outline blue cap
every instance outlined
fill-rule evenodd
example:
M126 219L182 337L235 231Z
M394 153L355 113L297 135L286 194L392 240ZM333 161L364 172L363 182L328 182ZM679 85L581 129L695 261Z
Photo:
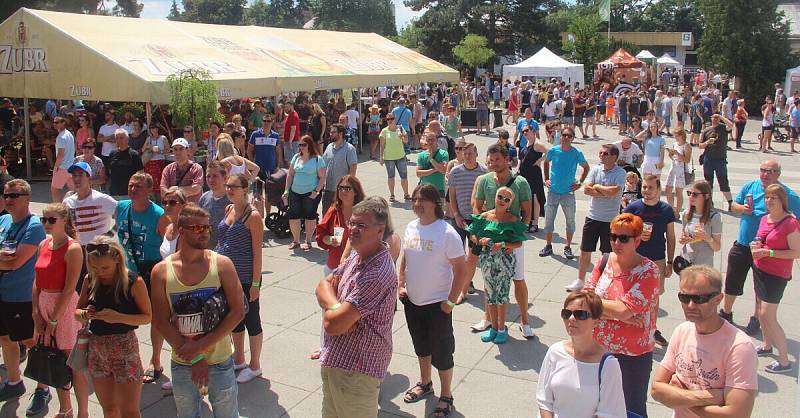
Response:
M90 166L85 162L81 161L75 163L67 169L70 174L72 173L77 169L83 170L85 172L91 177L92 175L92 171Z

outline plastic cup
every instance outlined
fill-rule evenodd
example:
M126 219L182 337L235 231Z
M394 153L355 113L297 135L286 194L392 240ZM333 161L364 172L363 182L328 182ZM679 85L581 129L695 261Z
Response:
M653 223L649 222L644 222L644 231L650 233L652 232L653 228Z
M12 240L8 240L3 242L2 243L1 249L3 253L10 255L15 254L17 247L17 242Z
M343 236L344 232L344 228L342 227L334 227L333 235L337 240L341 240Z
M153 145L152 150L155 153L159 153L160 151L160 150L159 146L154 146Z

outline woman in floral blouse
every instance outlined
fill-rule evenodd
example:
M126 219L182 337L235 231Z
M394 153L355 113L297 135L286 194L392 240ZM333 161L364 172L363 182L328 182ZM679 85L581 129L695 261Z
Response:
M591 276L583 289L593 291L603 299L603 313L594 330L595 340L618 359L622 373L623 389L627 410L645 416L654 345L653 335L656 329L657 306L656 302L659 288L659 270L654 262L639 255L636 250L641 240L643 221L637 215L624 213L612 220L610 237L613 252L598 261Z

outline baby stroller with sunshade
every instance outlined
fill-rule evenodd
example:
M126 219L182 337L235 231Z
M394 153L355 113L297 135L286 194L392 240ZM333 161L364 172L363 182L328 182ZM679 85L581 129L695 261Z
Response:
M288 170L284 169L278 169L275 173L267 177L264 186L267 201L276 209L276 212L272 212L266 215L265 220L265 226L275 234L277 238L286 238L290 236L288 212L288 207L285 203L282 198L286 185Z

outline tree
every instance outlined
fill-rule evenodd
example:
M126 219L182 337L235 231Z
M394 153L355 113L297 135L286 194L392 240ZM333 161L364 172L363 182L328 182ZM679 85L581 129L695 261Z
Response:
M397 35L395 23L394 6L391 0L353 0L345 2L338 0L317 0L312 7L314 17L314 28L340 31L373 32L386 36Z
M217 87L207 71L200 69L185 69L167 76L165 84L170 94L170 99L169 103L173 126L181 126L190 125L194 128L194 132L199 132L206 127L207 122L213 120L224 124L224 116L217 111L218 100Z
M602 22L598 13L592 14L578 15L574 17L567 28L567 30L573 38L572 41L565 41L562 49L566 55L571 57L574 62L583 64L587 81L592 73L593 65L606 57L604 55L607 50L607 40L603 37L599 31L600 26Z
M754 2L747 0L700 0L701 11L706 17L706 28L698 52L698 58L703 67L734 76L740 81L740 89L748 103L760 104L766 95L771 95L773 83L784 79L786 69L795 65L798 56L791 51L788 39L789 27L782 12L777 13L777 0L761 0Z
M494 57L495 53L493 50L487 47L488 42L486 38L482 36L473 34L469 34L453 49L453 53L457 58L471 69L476 68L480 65L486 63Z
M112 10L112 14L116 16L139 17L144 7L144 5L136 0L116 0L116 4Z
M400 29L398 35L394 36L389 36L392 40L408 48L414 49L418 49L420 45L420 37L419 30L415 24L416 18L410 22L406 25Z
M176 0L172 0L172 3L170 8L170 12L167 17L168 20L177 21L182 20L181 17L181 13L179 9L178 10L177 2Z
M244 18L244 23L248 25L264 26L268 26L270 19L270 5L264 0L257 0L245 11Z
M183 7L182 20L189 22L207 23L229 25L239 25L243 23L244 7L247 0L183 0Z
M118 16L124 16L139 17L144 5L135 0L118 0L110 12L105 9L105 0L0 0L0 23L17 11L21 7L36 9L88 14L112 14Z

